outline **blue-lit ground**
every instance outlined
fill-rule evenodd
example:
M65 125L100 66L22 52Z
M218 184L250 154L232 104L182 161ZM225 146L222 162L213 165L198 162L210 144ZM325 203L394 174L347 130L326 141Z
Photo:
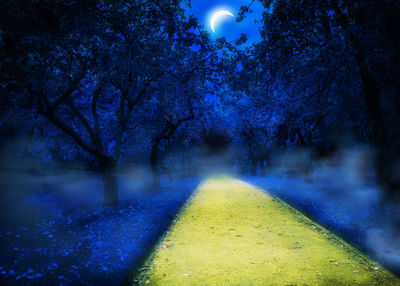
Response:
M199 181L195 179L172 182L163 182L162 190L153 190L147 195L132 193L133 185L141 182L131 182L129 178L121 179L122 191L126 191L122 202L117 208L107 207L93 207L101 199L101 191L87 194L85 189L80 189L84 198L80 203L62 192L70 186L77 186L76 182L68 182L72 177L56 177L44 178L45 183L40 179L25 175L17 176L14 187L18 188L22 187L32 193L12 209L13 213L8 215L13 219L1 224L0 235L0 275L1 285L25 284L82 285L86 284L107 285L118 285L143 259L159 237L167 228L176 212L188 197ZM78 185L93 190L101 186L101 179L88 177ZM1 174L3 178L9 174Z
M59 285L83 284L112 285L118 284L138 267L169 225L179 209L201 181L201 178L178 179L172 182L166 177L162 178L161 189L151 189L145 185L146 179L128 175L121 176L120 181L122 203L117 208L97 206L102 202L101 191L92 192L102 187L100 178L93 176L79 176L75 174L59 176L55 175L41 178L25 175L16 176L9 186L18 189L23 188L28 196L13 207L13 213L8 214L9 221L3 223L0 231L1 253L0 277L7 284L53 283ZM329 229L335 232L352 244L361 249L393 271L400 260L398 239L388 222L387 214L394 214L393 210L381 208L379 204L379 194L372 179L363 178L368 171L349 172L349 168L341 166L321 166L315 169L312 182L302 175L278 174L277 170L254 176L243 175L241 179L265 189L299 209ZM13 197L9 196L11 205ZM3 178L9 174L2 174Z
M352 191L348 186L344 186L339 182L323 180L323 178L317 179L312 183L305 182L303 178L288 176L282 178L272 177L246 177L245 179L255 185L266 189L272 194L280 198L312 218L325 227L334 232L351 244L364 252L395 273L399 274L398 266L400 262L400 247L399 232L395 225L388 223L394 215L400 220L400 209L388 206L382 207L375 198L379 195L377 190L374 186L356 187L358 188L355 192L362 196L369 196L366 201L362 200L351 200Z

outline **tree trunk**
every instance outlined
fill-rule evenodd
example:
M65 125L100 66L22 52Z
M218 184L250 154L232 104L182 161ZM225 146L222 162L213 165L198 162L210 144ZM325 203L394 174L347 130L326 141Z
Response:
M254 176L257 174L257 163L258 163L256 159L254 158L252 158L251 163L251 175Z
M373 94L367 94L368 98L373 96L376 98L370 104L370 109L375 109L373 113L373 141L375 148L376 163L375 165L378 181L384 192L384 198L389 201L395 200L399 200L400 196L400 170L399 166L400 162L400 129L397 123L400 119L400 112L395 108L389 112L387 106L396 106L399 94L399 90L392 90L391 91L375 90Z
M399 128L389 121L395 122L399 120L400 114L398 99L400 88L398 83L394 96L389 97L389 101L381 96L382 89L377 86L379 82L376 81L371 73L367 64L367 57L364 52L364 48L361 44L356 35L351 34L346 35L351 45L354 52L355 50L355 58L358 64L365 100L371 120L372 142L375 149L375 168L377 176L377 180L383 191L384 199L391 200L400 196L400 178L398 165L400 161L400 155L399 144L400 140L398 132L390 132L390 129ZM396 107L391 111L385 113L385 105ZM388 117L393 119L388 121ZM389 136L391 134L394 136Z
M160 185L160 176L158 163L158 159L159 143L157 140L152 146L151 153L151 167L153 174L153 186L155 187L159 187Z
M101 164L102 170L102 174L104 185L104 205L110 205L114 206L118 205L119 200L118 195L118 188L117 169L117 165L114 159L108 159L108 160L104 162Z

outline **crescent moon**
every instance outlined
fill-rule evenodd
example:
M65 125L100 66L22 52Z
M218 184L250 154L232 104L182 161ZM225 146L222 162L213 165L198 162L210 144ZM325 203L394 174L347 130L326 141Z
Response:
M234 17L234 15L230 12L226 10L220 10L216 12L215 12L211 18L210 22L210 26L213 32L215 33L215 26L216 22L222 17L225 16L230 16Z

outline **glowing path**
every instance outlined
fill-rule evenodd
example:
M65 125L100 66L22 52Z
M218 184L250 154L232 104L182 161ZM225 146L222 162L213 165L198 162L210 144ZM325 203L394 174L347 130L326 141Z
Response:
M143 267L135 283L143 285L295 285L400 285L400 280L367 258L337 237L311 221L298 212L263 192L243 182L226 177L209 179L198 188L193 198Z

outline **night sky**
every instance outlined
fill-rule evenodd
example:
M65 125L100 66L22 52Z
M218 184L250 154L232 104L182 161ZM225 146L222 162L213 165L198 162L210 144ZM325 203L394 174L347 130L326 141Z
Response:
M233 41L239 38L242 33L248 34L248 40L247 44L252 44L260 39L259 33L260 23L255 23L256 20L260 21L262 18L262 6L260 2L256 1L252 4L250 11L252 13L247 13L245 19L239 23L236 22L236 18L242 5L249 5L251 1L249 0L246 1L240 0L223 1L219 0L213 1L191 0L191 9L185 5L188 15L192 14L198 19L200 24L205 26L211 37L214 40L220 37L224 37L229 41ZM235 17L226 17L217 22L215 35L211 30L209 22L211 17L214 12L221 9L230 11Z

